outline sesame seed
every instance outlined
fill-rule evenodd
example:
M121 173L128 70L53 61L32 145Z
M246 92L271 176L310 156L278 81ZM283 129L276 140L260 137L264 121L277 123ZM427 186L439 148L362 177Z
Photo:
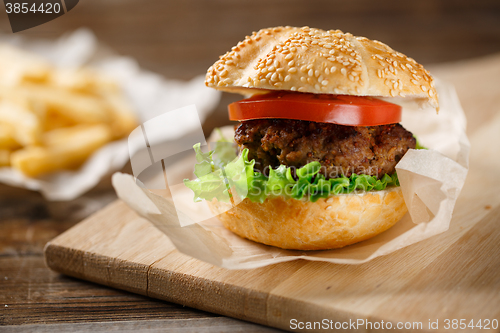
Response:
M393 87L395 89L399 88L398 87L398 82L394 82Z
M421 85L421 87L420 87L423 92L426 92L427 91L427 87L425 85Z
M381 69L377 69L377 76L380 78L382 78L382 73Z
M306 90L306 88L304 87L299 87L298 90L300 92L305 92Z
M354 81L354 76L351 75L353 74L349 74L348 78L349 78L350 81Z
M306 72L307 70L307 69L306 65L304 65L300 67L300 71L302 72Z
M428 95L432 98L433 98L435 94L434 95L434 90L430 89L432 90L429 90Z
M260 82L262 84L266 84L267 82L267 80L265 79L261 79Z
M267 66L272 65L270 64L274 61L271 59L267 59L266 63L264 64Z
M336 71L336 67L334 66L333 65L330 69L330 72L333 73Z
M293 68L289 68L288 71L289 73L293 73L292 74L297 72L297 68L295 67L291 67Z
M391 96L393 97L397 96L397 92L393 89L391 89L390 92Z
M314 72L311 68L308 72L308 76L313 76L314 74Z
M325 68L324 72L325 72L326 75L329 75L330 71L329 68Z
M320 73L320 71L319 70L315 70L314 75L316 76L314 77L319 77Z
M302 77L300 78L301 82L306 83L307 81L308 80L304 77Z
M269 72L265 77L266 79L270 79L271 78L273 74L274 74L276 73Z
M226 76L228 73L227 69L224 69L219 75L222 77Z
M309 78L308 76L307 81L309 84L313 84L314 82L312 78L310 76Z
M297 88L294 86L293 86L289 89L292 91L297 91Z
M279 63L277 59L274 61L274 67L278 68L279 67Z
M341 71L341 73L345 76L347 73L346 69L344 68L342 68Z
M273 73L270 79L272 80L270 81L277 81L278 77L278 75L275 71L275 73Z
M285 82L287 82L291 80L291 75L287 75L284 79Z

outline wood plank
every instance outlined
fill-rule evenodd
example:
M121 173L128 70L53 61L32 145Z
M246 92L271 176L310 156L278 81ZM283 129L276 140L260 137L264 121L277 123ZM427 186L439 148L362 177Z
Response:
M203 318L159 320L137 321L107 322L97 322L62 324L34 325L10 326L5 326L4 329L12 333L20 332L25 333L29 333L34 332L38 333L79 332L106 332L110 331L121 332L155 332L162 333L166 332L171 333L184 333L188 332L207 333L259 332L266 333L278 332L277 330L243 322L229 318L223 317L219 317L213 319Z

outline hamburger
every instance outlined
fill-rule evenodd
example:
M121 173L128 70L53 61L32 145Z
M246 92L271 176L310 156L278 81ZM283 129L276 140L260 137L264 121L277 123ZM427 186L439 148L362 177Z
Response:
M417 62L383 43L336 30L327 31L305 27L276 27L261 30L242 40L208 69L205 82L207 86L223 91L242 94L246 99L229 105L229 118L239 122L234 135L238 156L231 160L229 151L204 153L196 146L198 164L195 169L197 179L184 181L195 193L195 200L206 200L225 227L240 236L261 243L286 249L317 250L340 248L372 237L388 229L400 220L407 211L395 169L397 163L409 149L419 148L415 136L400 125L402 108L396 102L410 101L438 109L438 98L431 75Z

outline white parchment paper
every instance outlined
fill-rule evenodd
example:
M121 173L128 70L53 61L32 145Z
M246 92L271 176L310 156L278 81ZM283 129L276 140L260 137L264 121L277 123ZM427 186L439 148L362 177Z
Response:
M95 36L90 30L81 29L66 35L55 41L28 41L18 36L0 36L0 42L9 44L31 52L44 58L54 65L63 68L76 68L82 66L90 66L104 73L118 82L137 113L139 124L168 111L192 104L196 105L201 122L218 103L220 96L219 92L205 87L203 74L187 82L166 79L159 75L141 69L135 61L129 57L117 56L99 44ZM120 141L111 142L94 153L78 171L63 171L35 179L26 177L18 171L8 167L0 168L0 182L13 186L39 191L49 200L71 200L81 195L96 185L104 175L109 174L123 167L129 159L129 153L126 138Z
M404 105L403 126L414 133L428 150L410 150L398 164L396 168L409 212L402 220L389 230L373 238L341 249L321 251L290 251L256 243L239 237L224 228L215 216L201 223L195 223L182 227L179 221L179 215L189 215L194 212L184 212L173 204L170 198L156 194L137 185L133 176L118 173L113 176L113 184L119 197L140 215L146 218L169 237L179 251L196 258L229 269L254 268L291 260L302 259L348 264L359 264L380 256L388 254L404 247L448 230L455 203L466 178L468 167L469 143L465 133L466 122L464 114L453 87L437 80L441 108L438 116L434 110L420 110L410 105ZM195 214L210 216L210 210L206 207ZM186 172L192 172L194 165L183 165ZM181 219L188 220L190 216L182 216Z

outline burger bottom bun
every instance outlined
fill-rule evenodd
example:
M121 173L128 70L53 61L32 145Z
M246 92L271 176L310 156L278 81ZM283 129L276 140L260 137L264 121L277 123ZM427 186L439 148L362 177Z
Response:
M263 203L256 203L246 199L234 207L230 208L230 204L214 200L208 203L210 208L228 229L240 236L257 242L285 249L306 250L322 250L339 248L368 239L390 228L404 216L407 210L400 187L393 187L386 190L333 196L313 202L279 197L268 199Z

